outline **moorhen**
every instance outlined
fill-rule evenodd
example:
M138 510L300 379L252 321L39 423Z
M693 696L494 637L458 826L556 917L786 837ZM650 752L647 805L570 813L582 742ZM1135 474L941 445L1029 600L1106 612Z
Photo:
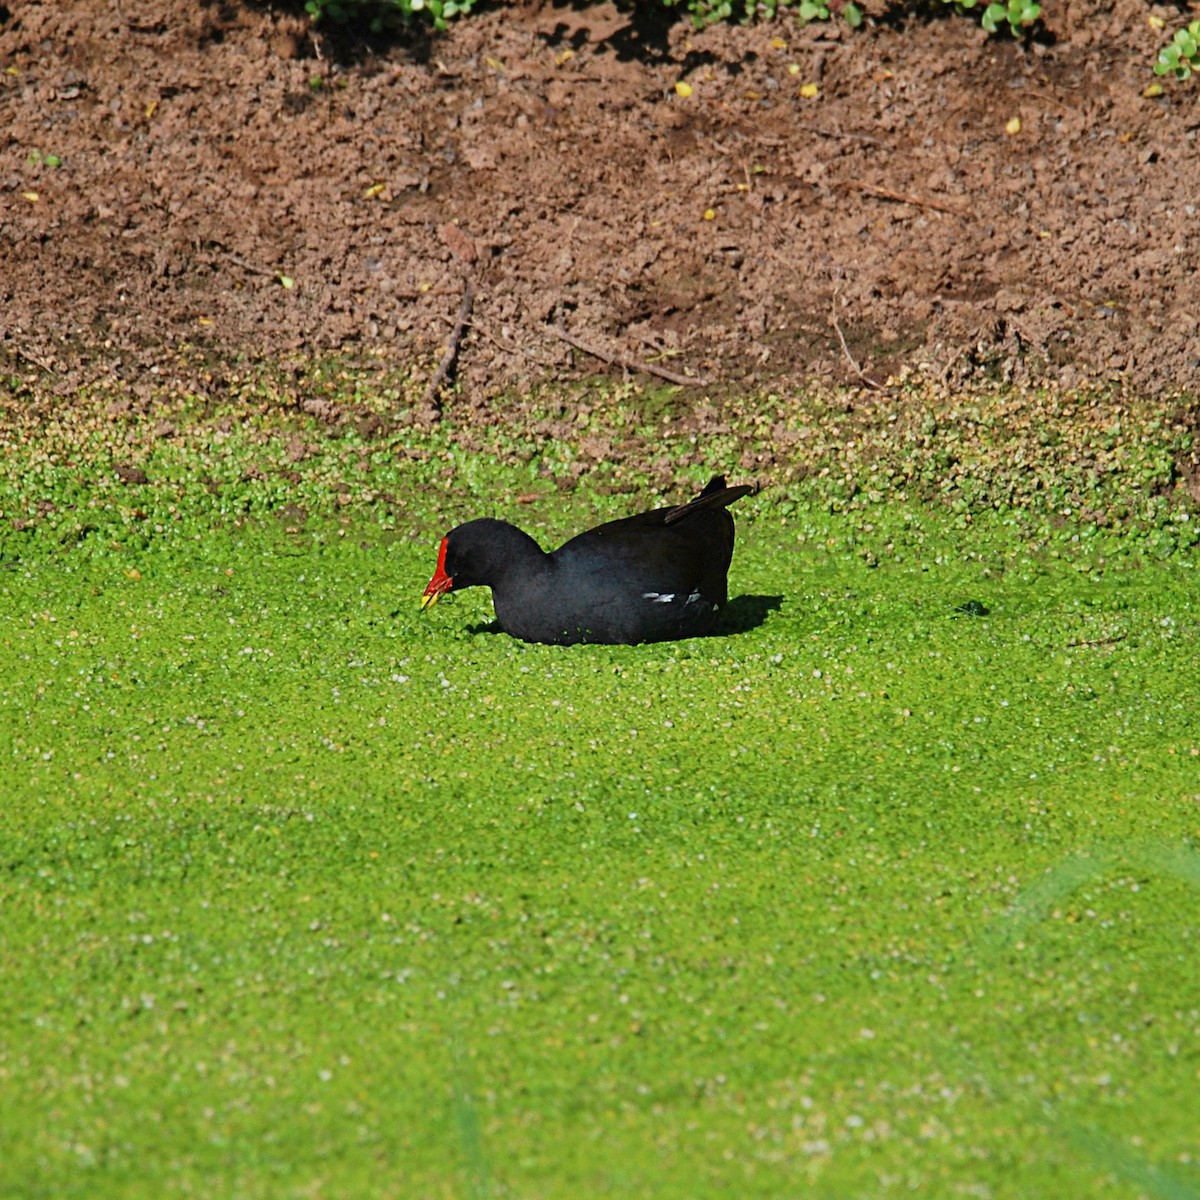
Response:
M421 608L434 604L444 592L482 584L492 589L496 620L505 632L524 641L565 645L580 643L635 644L709 634L727 597L727 574L734 546L734 521L726 507L754 489L746 485L727 487L723 476L716 476L692 501L605 523L574 538L552 553L545 553L532 537L509 523L489 518L473 520L451 530L441 542L436 571L425 591Z

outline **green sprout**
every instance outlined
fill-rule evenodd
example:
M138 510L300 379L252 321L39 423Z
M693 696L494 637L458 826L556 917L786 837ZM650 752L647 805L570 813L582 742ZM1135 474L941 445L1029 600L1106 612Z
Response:
M1186 80L1194 69L1200 68L1200 20L1196 20L1176 32L1171 42L1160 51L1153 68L1155 75L1173 74L1177 79Z
M1041 14L1041 6L1033 0L1007 0L1006 3L994 2L987 5L981 16L982 27L989 33L993 34L998 32L1002 24L1006 24L1014 38L1020 38L1026 29L1037 21ZM968 11L976 8L980 0L945 0L946 3L954 3L958 11Z
M1007 23L1010 31L1014 37L1021 37L1024 30L1039 19L1041 11L1040 5L1032 0L1007 0L1007 3L993 3L988 5L981 18L982 27L989 33L997 32L1001 23Z

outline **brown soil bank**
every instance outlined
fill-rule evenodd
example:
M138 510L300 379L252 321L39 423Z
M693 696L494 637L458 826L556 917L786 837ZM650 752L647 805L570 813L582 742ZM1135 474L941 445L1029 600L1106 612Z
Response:
M175 0L9 0L0 14L0 367L70 388L96 382L139 388L181 372L180 346L217 361L342 350L431 367L451 333L469 275L475 300L459 353L459 380L475 402L504 388L641 363L706 381L708 393L893 375L907 366L954 384L981 372L1018 381L1121 378L1146 393L1193 386L1200 377L1200 85L1167 83L1162 98L1144 98L1155 51L1185 16L1164 5L1165 32L1151 27L1139 2L1046 2L1047 35L1036 45L986 37L968 18L916 19L854 33L834 26L691 29L687 21L660 25L656 7L503 6L455 25L448 35L369 47L312 38L302 17L264 7Z

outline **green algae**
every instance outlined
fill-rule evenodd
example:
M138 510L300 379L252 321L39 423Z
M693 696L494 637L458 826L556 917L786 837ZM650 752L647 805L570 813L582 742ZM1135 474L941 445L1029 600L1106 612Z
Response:
M299 482L277 488L236 455L154 452L159 481L133 514L127 488L91 510L92 532L64 540L70 504L11 534L0 578L0 743L3 747L0 1127L8 1131L0 1193L16 1196L536 1196L1197 1195L1195 947L1200 926L1200 592L1186 538L1170 554L1095 552L1077 523L1034 545L1026 518L895 501L856 510L765 493L742 503L725 636L649 647L527 647L493 631L482 589L417 610L443 524L474 498L544 485L537 469L477 460L432 491L448 460L406 466L353 439L313 453ZM634 502L582 491L570 501L500 507L548 542ZM83 504L97 498L85 468L57 464L54 489L73 471Z

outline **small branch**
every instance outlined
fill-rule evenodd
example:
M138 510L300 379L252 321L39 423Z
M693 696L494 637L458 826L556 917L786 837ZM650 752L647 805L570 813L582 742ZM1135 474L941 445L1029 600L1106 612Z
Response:
M878 146L883 144L881 140L869 135L855 132L832 129L800 123L795 127L811 134L829 139L855 140L868 145Z
M455 363L460 343L469 319L474 297L474 290L470 277L464 277L463 295L455 325L445 352L424 394L423 403L426 409L437 412L437 394L442 385L446 383Z
M951 372L956 364L967 352L967 346L960 346L951 356L940 373L939 378L939 383L944 386L947 384Z
M17 358L31 365L52 376L58 376L59 372L44 359L25 349L20 345L14 342L7 346Z
M949 215L964 217L970 215L964 209L935 201L913 196L859 181L846 181L843 186L882 199L913 206L926 208Z
M509 344L501 340L484 325L477 320L473 320L469 323L471 329L485 338L504 353L521 355L543 367L547 365L544 359L533 353L529 350L517 344Z
M816 136L832 139L854 140L870 145L878 146L884 144L880 139L867 134L828 128L800 122L792 124L791 128L798 129ZM755 145L773 148L785 146L789 144L786 139L771 137L767 136L754 138Z
M270 278L278 278L280 272L261 267L249 261L217 242L211 242L210 245L233 263L249 273Z
M655 364L630 358L609 352L585 342L570 333L562 325L549 325L549 331L579 351L597 358L611 366L617 366L629 371L650 374L680 386L708 386L706 378L687 376Z
M830 313L830 321L836 334L843 353L846 359L854 373L862 383L872 390L881 390L883 385L867 376L854 358L849 349L836 315L836 310ZM836 306L837 294L835 291L834 300Z
M131 20L124 12L121 0L116 0L115 6L118 17L130 31L138 33L145 33L162 34L167 30L164 21L153 24L141 23Z

